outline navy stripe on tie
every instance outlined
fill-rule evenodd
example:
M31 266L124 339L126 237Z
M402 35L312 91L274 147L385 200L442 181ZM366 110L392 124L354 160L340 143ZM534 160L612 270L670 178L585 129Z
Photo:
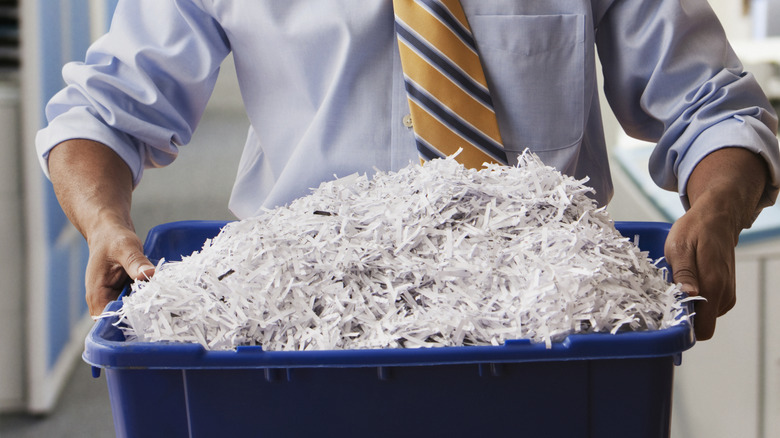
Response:
M507 164L507 158L502 146L489 137L464 122L455 114L441 105L438 101L430 97L422 90L418 88L410 80L405 81L407 92L410 98L414 99L418 104L436 117L451 130L459 135L484 152L503 164Z
M418 2L425 5L429 11L449 28L466 44L476 53L476 45L473 37L470 31L462 25L462 23L454 17L450 11L440 2L436 0L418 0Z
M419 154L425 161L430 161L437 158L446 158L444 154L441 153L419 137L416 136L416 143Z
M489 108L493 108L492 101L489 92L480 84L467 75L458 67L445 58L440 55L415 35L409 31L398 21L396 21L396 30L399 37L411 47L412 47L432 65L437 68L473 97Z

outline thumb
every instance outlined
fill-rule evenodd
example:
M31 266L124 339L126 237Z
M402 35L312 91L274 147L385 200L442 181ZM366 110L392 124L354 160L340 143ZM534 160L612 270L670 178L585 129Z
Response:
M673 281L681 285L681 290L691 296L700 296L698 272L695 266L691 261L690 257L677 258L673 256L673 259L669 261L672 271ZM696 302L694 305L694 315L695 313L694 328L697 339L702 340L711 338L714 328L716 315L711 315L712 306L706 302ZM675 256L678 257L686 253L676 253Z
M672 276L675 283L681 284L681 290L691 296L698 296L700 293L699 282L697 269L693 266L679 261L677 265L672 265Z
M682 285L682 291L691 296L698 296L700 292L699 275L697 265L696 250L696 246L676 239L677 235L676 230L674 226L665 243L665 257L671 269L674 282Z
M132 249L127 255L123 264L123 267L131 279L136 280L146 280L152 277L155 272L155 267L143 253L141 249Z

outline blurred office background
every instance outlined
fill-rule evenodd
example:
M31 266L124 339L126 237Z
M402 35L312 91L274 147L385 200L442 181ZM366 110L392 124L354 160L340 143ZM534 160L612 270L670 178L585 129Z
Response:
M62 85L60 70L64 62L81 59L89 43L106 31L116 0L0 0L0 176L0 371L0 437L91 437L114 436L105 378L92 379L89 367L80 360L84 337L91 325L83 298L83 271L87 256L86 244L60 211L49 184L41 172L32 146L36 130L43 126L43 105ZM683 364L676 369L672 437L780 438L780 323L775 314L780 314L780 206L765 211L754 229L744 234L738 250L738 306L719 321L716 337L683 354ZM200 219L232 219L227 202L248 126L228 57L214 95L192 142L182 149L179 159L166 169L148 171L134 195L133 218L141 237L154 225L175 220ZM734 46L749 70L755 73L770 98L780 101L780 0L711 0ZM682 213L676 195L653 188L644 165L651 146L625 137L604 103L607 133L617 194L609 208L615 220L673 220Z

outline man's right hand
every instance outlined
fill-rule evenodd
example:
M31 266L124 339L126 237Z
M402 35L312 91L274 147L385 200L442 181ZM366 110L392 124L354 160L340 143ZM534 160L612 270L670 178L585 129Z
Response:
M100 315L107 304L111 301L116 300L124 287L129 281L147 279L154 274L155 267L144 255L141 241L133 230L118 226L106 226L102 229L93 231L89 238L89 258L86 273L86 300L92 317Z
M116 298L129 279L142 279L153 274L155 268L143 254L141 241L135 233L130 216L130 210L133 187L132 173L123 160L109 147L91 140L75 139L62 142L50 151L48 159L49 174L58 200L68 218L86 239L89 247L89 257L86 275L86 298L91 316L99 316L108 302Z

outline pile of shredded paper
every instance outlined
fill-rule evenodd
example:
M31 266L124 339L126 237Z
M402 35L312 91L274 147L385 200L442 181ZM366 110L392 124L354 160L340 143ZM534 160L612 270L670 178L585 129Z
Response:
M479 345L500 345L504 340L526 338L549 346L571 334L663 329L685 320L678 286L666 282L666 274L629 240L617 232L607 213L586 195L591 189L543 164L532 154L524 153L516 167L490 166L479 171L466 169L451 158L431 161L423 166L413 164L395 173L378 172L372 179L356 175L324 183L310 195L252 218L230 223L200 250L178 262L161 263L151 280L136 282L120 310L103 316L117 316L128 340L201 343L206 349L227 350L244 345L260 345L266 350L317 350Z

